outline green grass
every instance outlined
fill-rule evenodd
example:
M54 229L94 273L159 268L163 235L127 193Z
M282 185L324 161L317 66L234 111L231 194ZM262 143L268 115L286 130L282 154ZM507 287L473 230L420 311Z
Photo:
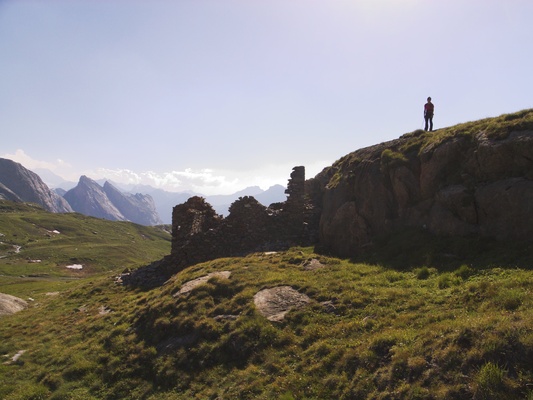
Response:
M36 206L5 201L0 201L0 292L16 295L20 294L28 296L28 286L42 291L41 287L65 284L65 280L74 279L108 271L139 267L161 258L170 252L170 235L162 229L138 225L127 222L114 222L85 216L77 213L59 214L49 213ZM73 264L83 264L83 270L79 271L65 268Z
M288 251L269 255L255 254L242 258L224 258L189 267L175 276L163 287L146 292L115 285L108 275L67 282L56 296L38 295L28 310L3 319L0 328L0 353L11 356L21 349L27 350L16 365L0 365L0 398L15 399L30 393L52 399L90 398L101 399L200 399L218 398L263 399L351 399L355 398L444 399L496 398L504 392L507 399L528 399L528 384L533 381L533 274L530 270L489 267L480 270L465 266L452 271L442 271L432 266L407 271L317 255L309 248L295 248ZM304 309L289 312L282 323L273 323L260 316L253 304L253 296L258 290L279 285L289 285L312 298L311 304ZM173 297L183 283L211 272L231 270L231 279L212 279L184 297ZM318 258L326 267L312 271L304 270L303 265L309 258ZM335 306L333 311L321 305L327 300ZM236 315L235 319L214 319L221 315Z

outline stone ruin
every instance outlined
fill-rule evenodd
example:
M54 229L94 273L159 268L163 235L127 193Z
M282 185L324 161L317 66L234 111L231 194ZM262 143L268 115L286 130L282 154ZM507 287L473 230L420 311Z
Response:
M185 203L174 206L172 216L172 237L171 254L156 262L129 273L122 274L121 278L124 283L146 287L153 287L163 283L174 274L191 265L223 257L234 257L262 251L279 251L295 246L309 246L316 243L318 235L318 213L306 195L305 170L303 166L293 167L285 193L289 196L286 201L265 206L261 204L252 196L244 196L235 201L229 208L229 214L226 218L217 214L212 207L204 198L197 196L191 197Z

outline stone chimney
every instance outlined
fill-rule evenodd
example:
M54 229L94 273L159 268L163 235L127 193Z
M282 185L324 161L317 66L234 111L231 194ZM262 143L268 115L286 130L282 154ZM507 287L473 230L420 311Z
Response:
M174 253L178 248L182 248L187 241L195 235L202 234L218 227L222 219L220 216L218 216L210 204L206 202L204 198L197 196L193 196L184 203L174 207L172 217L172 248L171 253Z

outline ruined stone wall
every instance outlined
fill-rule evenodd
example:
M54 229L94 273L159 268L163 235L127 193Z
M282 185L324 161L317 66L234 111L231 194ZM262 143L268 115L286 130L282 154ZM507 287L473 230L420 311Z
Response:
M274 251L286 249L293 246L311 246L318 236L318 219L314 207L307 199L305 191L305 167L295 167L288 182L286 193L288 197L285 202L272 204L268 207L261 204L252 196L241 197L230 206L229 215L225 218L217 214L204 198L196 196L190 198L184 203L174 207L172 216L172 237L171 254L163 259L127 274L123 274L122 279L127 284L149 287L160 285L171 276L188 266L222 257L240 256L259 251Z
M305 198L305 167L295 167L289 180L286 192L288 196L287 201L267 207L261 204L252 196L241 197L230 206L229 215L225 218L216 214L211 206L202 197L192 197L185 203L174 207L172 230L172 257L188 265L220 257L239 256L255 251L278 250L297 245L311 245L315 236L311 233L310 222L310 212L313 208Z

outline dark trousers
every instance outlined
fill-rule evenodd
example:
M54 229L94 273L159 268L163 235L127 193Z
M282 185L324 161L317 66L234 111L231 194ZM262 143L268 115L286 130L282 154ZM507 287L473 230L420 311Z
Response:
M428 121L429 123L429 131L432 131L433 129L433 123L432 118L433 120L433 114L428 114L424 116L425 120L425 131L428 131Z

